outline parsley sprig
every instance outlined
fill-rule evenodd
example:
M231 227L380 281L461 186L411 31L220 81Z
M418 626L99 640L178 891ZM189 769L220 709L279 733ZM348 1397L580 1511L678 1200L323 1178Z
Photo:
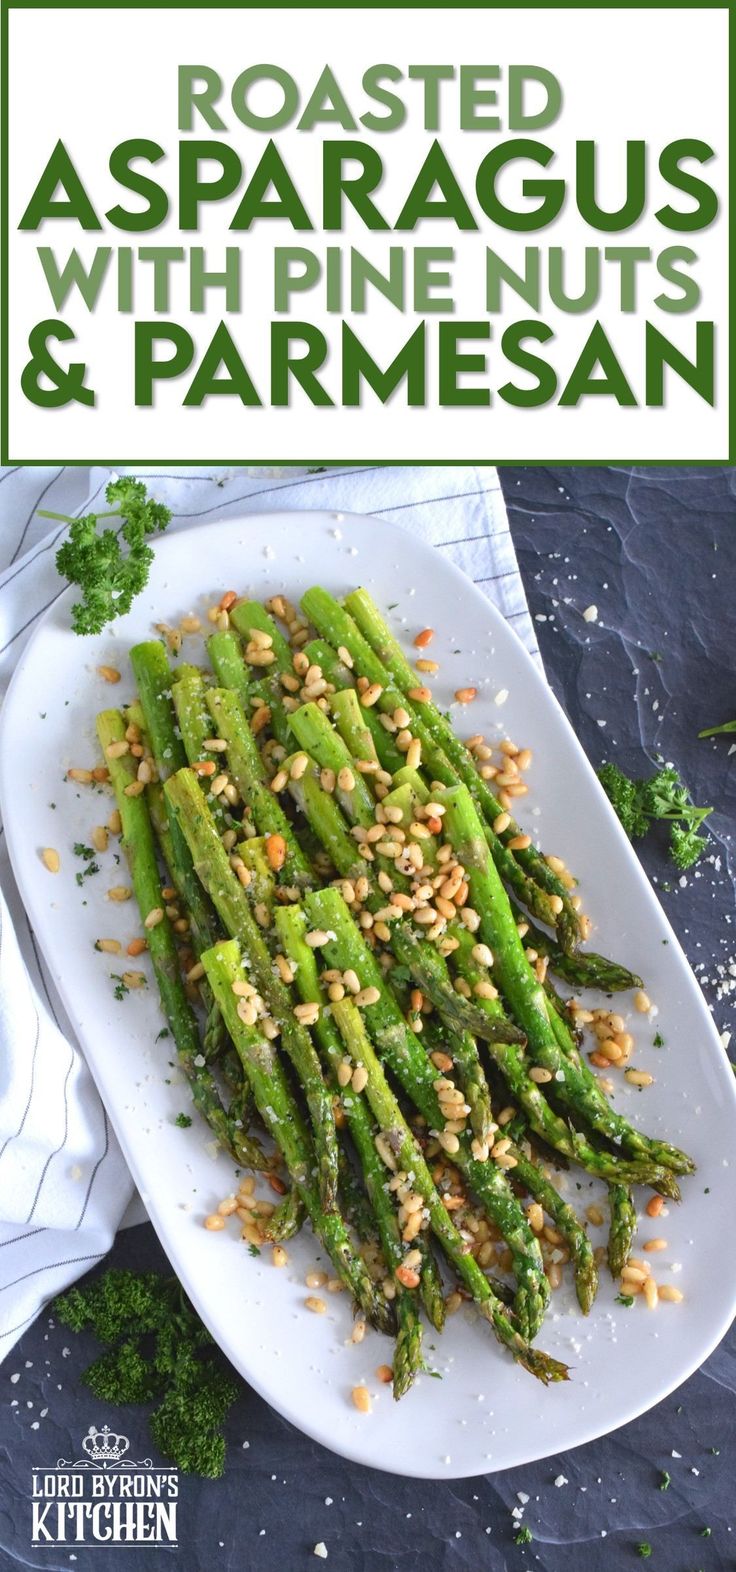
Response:
M598 776L627 834L632 841L645 835L653 822L664 821L670 824L669 848L671 859L679 869L685 870L696 862L708 843L708 837L700 833L700 827L713 808L696 806L673 765L665 765L649 780L629 778L613 763L607 763L598 771Z
M133 600L147 583L154 554L146 538L166 529L171 519L171 510L149 497L144 483L131 477L123 477L109 482L105 494L108 502L120 506L99 514L91 513L76 519L42 510L40 516L58 519L70 524L68 536L56 555L56 565L59 572L82 591L82 599L72 606L71 618L73 630L79 634L99 633L106 624L129 610ZM112 518L123 519L122 527L98 529L100 521Z

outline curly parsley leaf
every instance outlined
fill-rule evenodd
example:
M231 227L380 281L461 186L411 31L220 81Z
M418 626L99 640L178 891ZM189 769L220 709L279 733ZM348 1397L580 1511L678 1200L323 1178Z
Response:
M696 862L708 843L708 837L700 833L700 827L713 808L696 807L673 765L666 765L647 781L628 778L615 763L607 763L598 772L598 777L624 829L631 840L638 839L646 833L652 823L664 821L670 824L669 850L671 859L678 868L685 870Z
M56 1300L54 1308L61 1323L77 1332L90 1328L108 1349L87 1369L82 1378L93 1394L107 1403L157 1403L149 1421L151 1432L161 1453L181 1470L214 1478L224 1471L225 1441L221 1426L240 1389L175 1278L123 1270L110 1270L76 1287Z
M148 581L153 552L147 541L148 537L167 528L171 518L171 510L149 497L144 483L131 477L122 477L109 483L106 489L106 500L119 506L99 515L92 513L75 519L42 511L41 516L59 518L70 525L69 534L55 557L58 572L82 591L82 598L73 604L71 616L73 630L79 634L98 633L108 623L129 610L133 600ZM101 519L118 518L124 520L119 528L98 529Z

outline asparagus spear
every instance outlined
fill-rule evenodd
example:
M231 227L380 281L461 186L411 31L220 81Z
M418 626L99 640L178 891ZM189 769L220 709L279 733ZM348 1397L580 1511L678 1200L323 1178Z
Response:
M332 887L308 894L304 903L311 921L331 936L323 949L329 965L355 972L363 988L375 988L380 998L365 1011L368 1028L382 1056L430 1127L443 1131L444 1119L434 1086L437 1075L420 1042L406 1022L398 1004L387 987L375 959L354 923L339 892ZM474 1160L467 1137L459 1136L451 1160L465 1173L468 1183L502 1233L512 1253L517 1284L516 1306L519 1323L530 1337L538 1330L550 1292L543 1271L539 1245L503 1171L495 1163Z
M607 1254L610 1273L615 1278L620 1277L630 1254L633 1241L637 1226L636 1210L629 1189L624 1185L616 1184L609 1187L610 1222Z
M663 1184L663 1169L680 1173L693 1171L691 1159L668 1143L645 1136L612 1108L593 1076L586 1077L579 1062L562 1052L550 1021L550 1008L542 987L528 963L506 894L485 843L477 813L468 789L461 786L441 793L439 800L445 805L444 830L466 872L472 904L480 918L480 933L494 955L494 970L506 1001L528 1035L529 1049L538 1065L551 1071L559 1100L602 1135L620 1145L630 1154L653 1165L649 1182Z
M361 709L355 689L347 685L330 696L330 708L338 732L347 747L352 759L371 762L378 766L380 762L374 738L369 725L365 721L365 711Z
M592 1245L585 1229L572 1206L565 1201L555 1186L546 1175L542 1166L530 1153L528 1147L528 1129L524 1116L518 1113L504 1128L504 1134L512 1139L510 1151L516 1158L517 1164L514 1172L520 1183L540 1205L567 1243L573 1265L577 1298L583 1313L588 1313L595 1299L598 1286L598 1270Z
M201 672L191 666L180 666L177 670L171 691L186 756L191 765L204 764L219 773L222 763L219 752L214 752L206 746L212 736L212 726L206 702L206 686ZM224 834L231 826L230 818L221 800L210 795L212 812L220 834Z
M378 1229L384 1255L393 1276L402 1263L403 1253L394 1204L386 1187L386 1175L375 1145L375 1131L369 1111L361 1097L349 1085L341 1095L349 1127L362 1167L368 1195ZM297 986L302 1000L320 1005L320 1015L315 1028L315 1035L337 1086L337 1072L345 1057L342 1041L333 1019L324 1013L325 1002L319 983L315 953L306 942L307 920L300 907L279 908L275 917L277 931L287 957L294 967ZM415 1290L405 1288L398 1282L396 1299L398 1334L393 1370L393 1393L396 1400L407 1391L422 1363L422 1336Z
M653 1170L651 1162L626 1162L619 1153L613 1154L593 1146L582 1132L557 1115L546 1099L541 1086L530 1076L523 1053L513 1044L490 1043L488 1049L505 1078L513 1095L523 1108L532 1130L555 1150L576 1161L589 1172L599 1177L631 1184L651 1182L653 1174L658 1181L668 1182L660 1170ZM488 970L474 959L474 937L458 923L452 923L449 930L458 943L452 958L461 977L473 988L490 980ZM505 1020L505 1012L499 1000L480 996L476 993L477 1007L496 1021Z
M163 779L187 763L183 744L174 724L171 693L172 685L172 671L163 645L158 641L147 641L136 645L130 651L131 664L150 742L159 775Z
M279 1029L283 1045L303 1086L313 1126L323 1204L327 1210L336 1205L338 1150L331 1097L323 1079L320 1064L307 1029L294 1015L288 989L274 973L271 956L264 938L251 912L245 889L233 872L202 790L190 770L182 770L168 780L164 789L169 804L187 840L195 868L227 932L239 941L250 965L254 984Z
M275 926L288 960L295 964L297 988L303 1001L323 1006L325 1002L319 978L315 951L307 945L304 936L307 926L305 914L300 907L283 907L275 912ZM345 1103L349 1126L363 1168L369 1195L375 1197L375 1207L385 1227L390 1227L391 1206L384 1192L384 1174L373 1143L373 1133L363 1103L352 1098L349 1105ZM429 1319L437 1331L441 1331L445 1321L445 1308L441 1282L431 1253L420 1243L425 1259L420 1288ZM314 1030L317 1043L335 1076L344 1056L341 1040L330 1014L322 1008Z
M411 1190L420 1196L429 1213L432 1231L498 1337L521 1365L546 1383L567 1378L566 1366L529 1346L520 1333L472 1255L468 1252L434 1184L420 1148L407 1125L398 1102L390 1088L359 1011L352 1001L345 999L333 1004L333 1013L346 1045L354 1060L363 1064L368 1076L365 1094L398 1170L411 1176Z
M176 717L171 696L172 673L165 651L159 641L147 641L131 648L130 659L139 694L140 721L146 733L160 782L186 763L186 756L176 723ZM179 828L168 816L160 784L156 782L147 786L146 795L153 824L173 884L184 903L190 921L192 941L197 957L219 937L213 908L202 890L193 868L188 848ZM207 1015L204 1043L205 1055L209 1061L222 1050L225 1036L220 1016L205 982L201 992Z
M356 759L372 759L374 754L383 769L391 774L402 764L403 758L390 733L382 724L380 714L366 710L359 704L354 684L355 680L352 672L331 645L317 638L304 646L304 652L310 663L320 668L325 681L336 691L328 696L330 708L335 715L338 730ZM361 751L354 751L353 743L357 744Z
M289 717L284 704L284 690L280 680L282 672L294 677L293 653L274 620L260 603L244 601L233 607L230 613L230 622L243 637L247 645L253 632L267 635L271 640L270 652L274 657L272 662L255 668L259 677L252 681L249 689L251 697L258 697L267 704L271 714L271 728L280 743L288 747L289 729Z
M324 1244L340 1278L349 1288L358 1304L380 1330L391 1331L392 1318L389 1305L372 1281L363 1263L354 1250L343 1220L338 1212L325 1210L319 1188L312 1178L316 1153L272 1043L267 1040L257 1025L246 1026L238 1013L238 1001L232 987L243 978L241 951L236 939L221 941L203 955L203 964L253 1090L257 1106L264 1123L283 1154L288 1170L309 1214L314 1229Z
M195 1105L224 1147L245 1167L253 1167L253 1143L229 1120L220 1100L215 1080L202 1055L196 1018L187 997L180 972L174 932L165 911L149 812L144 795L130 795L128 788L136 782L136 761L129 752L116 756L109 753L110 748L125 742L125 725L119 710L108 710L97 715L97 732L113 786L122 822L122 841L129 863L135 896L144 924L153 912L158 918L147 930L148 946L164 1011L176 1045L178 1062L190 1085ZM259 1152L256 1167L263 1167L262 1156Z
M475 793L484 786L462 744L457 743L458 760L451 760L444 745L407 693L395 684L352 618L326 591L315 587L306 592L301 604L320 632L332 642L338 642L349 651L357 671L381 688L376 707L392 715L397 708L410 708L412 735L420 741L424 766L431 778L451 787L464 780ZM551 927L559 927L561 942L568 948L577 941L578 921L566 892L561 896L556 887L559 883L541 856L532 876L491 827L502 810L488 791L488 800L496 805L490 822L484 826L484 832L500 872L522 902ZM504 834L511 839L510 825ZM572 912L574 924L567 915ZM416 688L413 677L411 691Z
M259 833L268 836L276 834L283 838L285 845L285 858L282 868L282 882L302 889L315 881L309 864L297 841L292 828L277 799L267 783L264 765L241 705L236 695L226 688L208 689L206 700L211 720L218 734L227 744L228 769L243 800L250 808Z
M406 694L416 688L417 677L366 589L355 589L346 598L345 607L391 677ZM433 703L414 699L413 705L429 732L439 743L471 792L487 822L492 825L502 809L487 783L478 774L467 748L457 737L450 722ZM579 919L571 903L567 888L549 866L534 844L516 853L522 865L541 888L563 902L558 922L564 948L574 949L580 938ZM519 832L513 820L502 834L506 842Z
M364 777L353 768L354 760L343 739L332 727L326 715L315 703L309 702L294 712L290 719L291 729L298 743L321 768L331 770L336 777L335 796L350 823L368 826L374 825L375 803Z
M206 645L211 664L219 686L233 690L246 712L249 708L250 688L250 676L242 654L240 641L236 633L231 630L214 632L206 641Z
M550 970L573 987L580 988L594 988L606 993L610 993L642 987L642 979L622 965L590 950L578 950L573 954L565 953L554 939L533 923L529 917L512 901L512 907L516 919L526 924L527 931L523 938L524 947L534 949L538 954L549 958Z
M296 1186L292 1186L269 1219L264 1219L261 1226L265 1237L273 1243L282 1243L296 1236L302 1227L306 1211L300 1192Z
M248 644L254 632L267 635L271 640L270 648L274 656L273 669L278 672L293 671L293 652L274 619L260 602L243 600L234 605L229 614L230 622Z

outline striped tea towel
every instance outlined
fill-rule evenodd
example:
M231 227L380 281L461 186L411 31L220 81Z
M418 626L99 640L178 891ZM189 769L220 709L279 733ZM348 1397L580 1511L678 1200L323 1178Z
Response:
M3 1356L45 1303L106 1253L133 1197L133 1185L70 1024L48 978L12 878L0 829L0 1342ZM302 467L277 470L177 468L163 472L151 464L136 471L174 515L170 529L200 527L217 519L289 509L324 509L374 514L391 519L434 545L467 573L502 611L533 655L537 650L496 471L490 467L365 467L310 473ZM54 559L66 526L38 517L38 507L69 515L101 508L109 470L21 467L0 472L0 684L3 694L15 665L44 610L63 592ZM143 1217L139 1202L133 1220Z

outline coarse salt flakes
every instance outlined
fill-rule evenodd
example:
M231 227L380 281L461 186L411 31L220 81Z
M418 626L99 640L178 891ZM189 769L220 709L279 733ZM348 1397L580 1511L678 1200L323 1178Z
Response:
M591 604L583 611L583 618L586 622L595 623L598 618L598 609L595 604Z
M323 1559L327 1559L328 1553L325 1543L321 1541L315 1544L313 1554L317 1557Z
M501 706L507 701L509 694L509 690L504 688L499 690L496 694L494 701L497 706Z
M559 1474L554 1481L555 1486L558 1488L568 1484L568 1480L564 1474Z

